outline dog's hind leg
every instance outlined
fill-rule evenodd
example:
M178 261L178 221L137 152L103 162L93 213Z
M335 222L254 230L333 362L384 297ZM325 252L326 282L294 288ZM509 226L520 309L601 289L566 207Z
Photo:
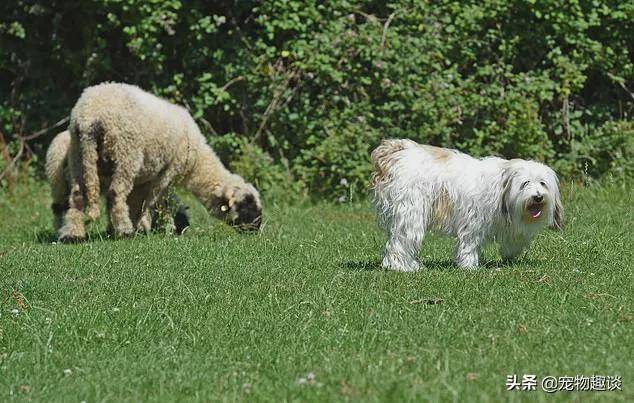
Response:
M399 271L417 271L421 266L418 260L418 255L425 232L428 226L430 215L430 203L426 203L424 200L417 203L413 201L405 201L401 200L393 205L392 210L385 218L385 222L389 237L386 243L384 257L382 263L382 267Z

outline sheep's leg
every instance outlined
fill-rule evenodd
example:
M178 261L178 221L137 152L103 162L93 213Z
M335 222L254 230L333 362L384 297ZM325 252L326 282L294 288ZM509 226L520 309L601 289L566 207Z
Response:
M151 216L150 208L155 208L159 206L159 200L167 194L167 190L173 179L173 176L166 173L157 178L157 179L147 184L147 187L145 193L145 199L143 204L145 211L143 212L144 216ZM173 227L173 218L171 213L169 219L171 221Z
M141 215L136 226L138 232L150 232L152 228L152 222L151 213L147 210L143 210Z
M82 167L81 154L79 150L79 142L77 137L73 136L71 140L68 154L69 174L69 182L68 207L64 213L63 224L58 231L58 240L62 242L73 242L82 241L86 238L84 219L84 203L83 190L81 185L82 171Z
M137 231L144 232L149 232L151 229L151 219L149 207L146 204L146 200L148 189L148 184L134 186L134 188L128 197L128 204L130 211L130 218Z
M127 201L128 197L132 190L133 185L131 180L114 180L114 177L107 195L107 199L110 222L114 235L118 237L132 235L134 232L134 228L130 216L130 210Z
M62 164L55 176L50 179L52 202L51 207L54 217L54 229L57 233L64 223L64 217L69 207L69 186L67 173L63 166L66 164Z
M112 178L107 195L108 210L110 221L114 236L118 237L123 236L128 236L133 234L135 230L130 217L130 209L127 202L130 195L134 187L133 179L138 171L140 166L141 159L137 159L138 163L132 165L124 166L128 169L117 169L120 167L115 167L115 171L112 176Z
M84 184L84 192L87 203L85 212L89 219L96 220L100 214L100 181L97 164L99 156L98 153L98 142L103 142L104 132L103 125L99 122L94 122L86 131L77 133L80 141L80 147L83 175L82 179Z
M146 193L145 206L155 206L162 195L166 192L169 182L165 183L166 182L161 179L153 182L153 186L150 187Z
M64 216L69 207L68 203L68 199L70 191L69 186L69 171L67 162L70 144L70 133L66 131L57 135L50 144L46 156L46 174L50 184L52 201L51 208L54 218L53 224L55 233L59 230L63 224Z

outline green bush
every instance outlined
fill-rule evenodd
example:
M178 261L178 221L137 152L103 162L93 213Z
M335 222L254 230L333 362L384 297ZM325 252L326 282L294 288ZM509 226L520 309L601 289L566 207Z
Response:
M631 57L634 26L634 3L614 0L572 1L497 0L477 1L354 1L324 2L289 0L238 1L122 0L64 1L19 0L0 4L0 125L11 143L19 133L30 133L58 121L67 114L84 87L106 80L134 83L189 108L225 163L255 182L269 198L288 200L307 195L345 201L364 194L370 170L369 152L384 137L408 137L420 142L457 148L476 155L534 158L549 162L566 178L599 177L607 173L631 176L631 117L634 110L634 65ZM28 142L36 155L42 155L53 132Z
M634 121L609 121L592 131L580 131L578 138L573 139L570 146L570 150L559 164L560 170L568 176L578 176L582 175L594 178L607 173L616 176L634 176Z

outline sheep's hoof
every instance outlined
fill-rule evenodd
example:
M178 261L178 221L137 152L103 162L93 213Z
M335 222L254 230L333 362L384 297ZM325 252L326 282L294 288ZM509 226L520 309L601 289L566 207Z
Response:
M118 239L126 238L130 238L134 236L136 232L132 229L127 229L123 231L115 231L114 233L114 237Z
M85 241L86 239L85 237L68 235L64 235L66 236L60 236L58 239L59 242L64 243L80 243Z
M137 224L136 228L136 232L139 233L149 233L151 230L151 222L149 218L145 216L141 218Z
M82 229L75 228L71 226L63 226L58 232L58 241L64 243L75 243L82 242L86 240L86 235L84 230Z

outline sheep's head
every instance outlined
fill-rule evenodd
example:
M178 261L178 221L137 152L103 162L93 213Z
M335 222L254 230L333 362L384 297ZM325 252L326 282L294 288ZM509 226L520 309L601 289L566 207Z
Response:
M209 210L211 214L220 219L233 226L240 231L258 231L262 220L262 209L259 194L252 185L245 182L240 178L237 184L226 185L220 188L216 199Z

